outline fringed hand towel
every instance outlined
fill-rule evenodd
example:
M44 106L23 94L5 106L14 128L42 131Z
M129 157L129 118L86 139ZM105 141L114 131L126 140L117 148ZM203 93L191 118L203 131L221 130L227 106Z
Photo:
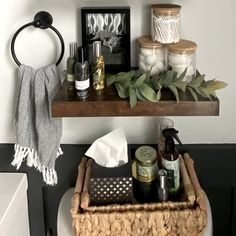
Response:
M44 181L49 185L57 185L57 174L55 170L55 162L57 157L63 153L60 147L60 141L62 133L62 122L61 118L52 118L51 113L51 101L62 82L56 67L56 65L52 65L36 70L28 66L21 65L19 69L19 80L20 86L18 106L16 116L16 132L17 136L16 138L14 159L11 164L18 169L20 168L22 162L26 159L29 167L33 166L42 173Z

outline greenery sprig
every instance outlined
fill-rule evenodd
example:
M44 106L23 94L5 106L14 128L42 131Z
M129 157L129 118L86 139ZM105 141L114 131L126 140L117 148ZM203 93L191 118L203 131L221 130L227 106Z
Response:
M179 101L179 91L186 92L188 90L196 102L198 100L199 95L207 98L212 99L212 97L216 97L215 91L223 88L228 85L225 82L216 80L215 79L206 81L205 79L205 75L198 74L190 83L183 81L187 70L183 71L180 75L173 71L165 71L161 73L151 76L149 71L147 72L143 72L139 70L132 70L127 72L121 72L115 75L108 75L106 78L106 82L107 86L114 84L118 93L121 98L129 98L131 109L135 106L138 100L144 101L157 102L161 99L162 90L163 88L168 89L173 93L175 97L177 102Z

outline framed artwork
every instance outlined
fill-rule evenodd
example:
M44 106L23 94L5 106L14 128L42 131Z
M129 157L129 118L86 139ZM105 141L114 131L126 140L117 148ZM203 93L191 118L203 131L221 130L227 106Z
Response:
M90 61L93 55L93 41L101 41L102 47L102 53L105 59L105 68L106 72L117 72L126 71L130 70L130 7L118 7L116 8L82 8L81 11L82 35L82 44L86 51L86 56L88 61Z

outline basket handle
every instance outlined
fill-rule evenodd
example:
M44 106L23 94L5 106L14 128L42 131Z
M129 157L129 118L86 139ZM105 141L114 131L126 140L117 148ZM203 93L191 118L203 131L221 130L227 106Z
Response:
M70 211L73 218L74 218L78 211L80 203L80 196L82 191L85 174L86 169L87 157L83 157L78 167L78 176L76 181L76 185L75 188L74 193L71 200L71 209Z
M195 199L196 199L193 185L192 185L188 175L184 161L182 156L180 154L179 158L180 164L180 171L181 175L184 188L185 191L187 196L188 201L191 201L189 202L194 203Z
M196 196L196 200L199 205L200 209L206 212L207 210L207 203L205 194L202 188L201 187L196 174L194 167L194 162L193 160L188 153L184 153L184 160L189 174L190 178L195 190Z
M91 170L93 159L89 159L86 164L86 172L84 182L82 195L81 193L81 201L80 206L83 210L84 209L88 208L90 201L90 194L89 196L90 188L90 184Z

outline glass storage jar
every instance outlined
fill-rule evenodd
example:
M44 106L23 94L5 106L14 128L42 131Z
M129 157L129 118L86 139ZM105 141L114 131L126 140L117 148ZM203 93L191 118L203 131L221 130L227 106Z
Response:
M180 5L172 4L156 4L151 6L151 30L152 40L156 42L159 42L164 44L175 43L179 42L180 38L180 11L181 7Z
M166 66L166 49L163 44L157 42L153 42L151 38L151 36L142 36L137 39L139 48L138 50L139 52L138 59L139 65L139 69L146 72L146 71L150 71L151 76L152 75L156 74L165 70Z
M185 76L183 80L189 82L191 82L194 77L195 77L196 73L196 51L197 45L195 42L188 40L184 40L184 39L179 42L180 43L172 44L168 45L167 50L167 58L168 70L172 70L176 72L179 76L187 67L187 70Z

